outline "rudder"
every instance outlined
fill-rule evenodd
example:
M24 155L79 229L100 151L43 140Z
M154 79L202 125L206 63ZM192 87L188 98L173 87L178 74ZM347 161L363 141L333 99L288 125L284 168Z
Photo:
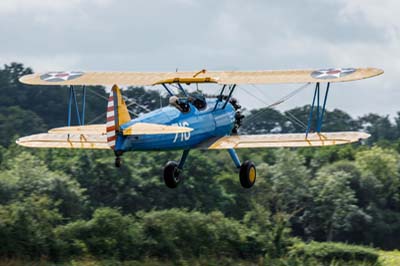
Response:
M121 131L120 130L120 126L130 121L131 119L130 115L125 102L122 97L120 89L116 84L112 88L108 101L107 110L106 130L107 134L107 142L111 149L114 149L117 136L117 132Z

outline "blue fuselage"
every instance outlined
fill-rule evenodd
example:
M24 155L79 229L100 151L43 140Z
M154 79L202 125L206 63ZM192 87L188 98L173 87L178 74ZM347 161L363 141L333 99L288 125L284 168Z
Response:
M123 151L170 150L194 148L201 143L205 142L210 139L223 136L230 135L235 123L235 110L229 102L223 110L222 108L225 102L219 102L217 108L213 111L217 100L216 98L207 99L207 107L200 111L190 103L190 111L184 114L175 107L169 106L148 113L121 126L124 129L138 122L180 126L193 128L193 131L184 133L172 134L144 135L118 136L115 149Z

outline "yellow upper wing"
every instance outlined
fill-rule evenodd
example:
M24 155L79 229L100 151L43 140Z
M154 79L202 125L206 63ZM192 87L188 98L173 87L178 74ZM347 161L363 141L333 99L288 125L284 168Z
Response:
M306 70L281 70L259 71L212 71L190 72L89 72L76 72L72 71L62 72L50 72L27 75L20 78L20 82L33 85L112 85L117 84L135 86L146 86L164 83L206 83L229 84L261 84L284 83L290 83L341 82L357 80L373 77L382 74L383 70L375 68L332 68L330 69Z

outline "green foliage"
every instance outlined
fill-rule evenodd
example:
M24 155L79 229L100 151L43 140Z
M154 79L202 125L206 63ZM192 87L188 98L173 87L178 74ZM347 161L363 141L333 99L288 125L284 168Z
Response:
M311 181L311 202L305 212L303 218L307 222L306 233L314 236L315 239L330 241L337 239L337 233L347 233L353 229L352 221L360 217L354 217L357 216L366 216L363 212L357 205L357 200L355 196L355 192L351 189L350 184L352 178L351 175L343 171L327 171L322 168L317 175L315 179ZM326 236L326 239L321 239L321 236Z
M0 246L0 255L8 257L22 257L39 258L43 256L54 256L54 237L53 228L61 222L62 217L58 212L56 208L56 204L47 197L32 196L26 198L22 201L4 206L0 204L0 239L2 239L2 243Z
M6 203L22 201L27 197L36 196L44 196L48 197L57 203L58 210L66 217L79 217L84 209L86 202L86 198L84 195L84 191L80 186L78 182L72 179L62 172L56 172L50 171L44 163L36 157L26 152L22 152L16 158L9 158L4 163L5 170L0 173L0 184L2 185L0 189L0 203L6 204Z
M225 217L221 212L213 212L207 215L197 212L188 212L184 210L171 209L163 211L144 213L139 213L139 219L143 225L143 231L147 238L146 240L148 256L153 256L177 259L178 258L206 256L225 256L237 258L253 258L258 255L262 255L262 243L258 243L254 237L254 232L239 222Z
M356 163L362 174L371 187L369 188L374 190L376 198L376 203L380 204L384 207L400 210L400 189L399 166L400 157L398 153L390 149L383 149L378 147L374 147L370 150L361 152L356 155Z
M357 144L319 148L289 149L255 149L239 150L241 160L251 159L257 164L257 183L251 190L241 188L232 160L225 151L192 151L185 167L183 184L174 191L166 188L161 177L163 164L170 160L179 160L180 152L130 153L123 156L124 164L119 170L113 167L114 154L110 151L43 150L32 150L16 146L15 137L48 130L46 129L66 124L66 108L59 106L67 101L68 88L27 86L18 82L19 76L33 72L21 64L13 63L0 70L0 240L0 257L26 261L66 261L65 265L244 265L252 264L283 265L375 265L373 249L337 244L303 243L299 240L338 241L390 248L399 248L400 222L400 113L393 124L387 117L372 114L356 119L340 110L327 111L324 130L329 131L366 129L373 136L367 144L376 143L373 147ZM286 132L300 132L305 129L293 120L293 115L305 122L311 106L303 106L284 113L272 109L255 110L246 118L240 132L253 133ZM126 88L123 93L135 104L130 107L136 115L168 103L157 91L140 88ZM104 123L105 100L91 92L107 96L103 87L88 87L86 121Z
M143 234L141 232L141 227L136 225L135 220L130 216L123 216L119 211L108 208L99 208L94 213L92 219L87 221L79 220L56 228L55 233L58 241L57 245L60 257L65 259L71 256L75 256L79 257L85 255L91 255L100 258L111 258L122 259L137 258L141 257L142 251Z
M359 246L349 245L341 243L337 243L327 242L323 243L315 242L306 243L300 242L294 245L288 254L292 257L308 259L314 259L321 263L325 265L331 265L332 261L333 262L337 263L333 265L349 265L349 263L357 263L357 265L364 263L364 265L377 265L379 255L375 249Z
M288 213L292 213L304 208L304 204L309 196L309 188L308 183L309 171L304 165L304 159L302 156L287 149L279 149L276 154L276 163L271 167L269 172L271 176L272 188L275 197L273 200L273 204L276 209L282 210Z
M139 212L136 218L129 215L124 216L118 210L107 208L101 208L96 210L91 219L87 221L79 220L56 228L55 232L57 243L58 256L62 258L86 256L90 255L99 258L114 258L119 260L140 259L148 257L156 257L164 259L171 259L177 261L184 259L207 257L227 257L239 259L254 259L264 254L267 249L265 245L269 240L268 236L261 236L269 232L260 231L256 225L249 227L235 220L225 217L221 212L214 212L207 214L196 212L189 212L185 210L173 209L161 211ZM268 227L272 229L273 225Z
M33 112L31 111L24 110L17 106L12 106L8 107L0 107L0 145L7 146L12 138L16 135L20 134L27 135L42 132L46 130L46 126L41 118Z
M400 265L400 251L396 250L392 251L379 251L379 261L381 265L386 266L395 266Z

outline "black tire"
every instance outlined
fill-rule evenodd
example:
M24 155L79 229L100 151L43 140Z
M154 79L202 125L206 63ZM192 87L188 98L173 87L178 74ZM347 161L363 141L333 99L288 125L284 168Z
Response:
M256 170L255 166L253 162L248 160L243 163L240 168L240 175L239 173L240 181L242 187L247 188L251 188L254 184L256 180Z
M120 168L122 163L122 159L120 157L116 157L115 162L115 166L116 168Z
M164 169L164 173L163 178L164 176L164 181L167 187L172 188L176 188L181 182L182 178L180 172L180 171L178 168L178 163L174 161L170 161L165 165Z

